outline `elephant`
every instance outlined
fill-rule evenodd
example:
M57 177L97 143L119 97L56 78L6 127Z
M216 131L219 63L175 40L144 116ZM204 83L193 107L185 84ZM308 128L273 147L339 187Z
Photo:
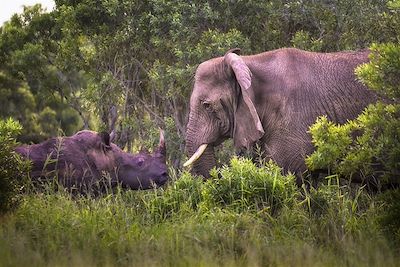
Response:
M306 170L305 157L314 151L309 128L319 116L324 115L333 122L343 124L348 120L356 118L368 104L376 102L379 98L377 94L358 81L354 71L358 65L369 62L369 50L322 53L304 51L294 48L283 48L254 55L240 56L240 49L231 49L223 57L213 58L198 65L195 75L193 88L190 99L188 120L186 134L186 151L190 158L183 166L192 166L192 172L207 178L210 170L216 163L214 149L225 140L232 138L236 151L251 150L256 144L260 146L265 158L274 160L284 171L296 174L298 184L302 183L303 175Z

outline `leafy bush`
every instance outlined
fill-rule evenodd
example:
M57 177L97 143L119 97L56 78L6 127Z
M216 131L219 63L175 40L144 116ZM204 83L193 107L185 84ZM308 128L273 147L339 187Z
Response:
M400 215L400 188L395 190L386 192L379 197L382 202L383 202L383 206L381 210L382 211L379 215L378 219L379 223L384 230L388 237L395 242L398 247L400 244L400 219L399 221Z
M275 164L270 162L258 168L250 159L240 158L233 158L230 163L230 166L226 166L220 169L214 169L211 173L212 179L206 182L202 191L202 195L204 202L202 208L209 209L215 207L226 208L241 212L248 210L268 210L272 213L276 212L296 195L296 189L293 175L283 176L281 169Z
M143 200L148 211L154 220L159 221L187 212L198 212L202 214L206 214L214 209L222 209L234 211L240 213L248 211L259 211L268 212L268 214L274 214L282 208L282 206L292 204L293 198L297 193L293 175L283 176L279 167L275 163L270 162L258 168L250 159L240 158L233 158L229 166L225 166L220 169L214 169L211 174L212 178L205 182L201 178L192 176L188 173L184 171L179 179L175 179L168 188L158 193L146 196Z
M352 143L351 132L353 128L353 124L338 125L328 120L326 116L323 116L318 118L316 122L310 128L310 132L313 138L313 143L316 149L315 152L306 158L306 163L309 169L313 170L322 169L327 169L330 171L336 172L338 168L339 163L338 161L344 158L346 152L346 148Z
M199 204L202 200L201 196L201 192L203 187L203 180L199 178L192 177L188 172L184 172L179 179L175 179L166 190L162 191L161 194L149 195L150 199L147 201L145 203L149 212L153 217L157 221L161 221L172 216L177 213L187 210L192 211L197 210Z
M343 125L338 125L328 121L326 117L319 118L315 124L309 128L313 138L313 143L317 150L306 159L306 163L311 170L322 169L328 169L332 172L348 177L360 172L364 177L371 176L383 176L387 181L394 182L399 173L400 165L400 144L399 140L400 132L400 105L385 105L379 102L378 104L369 106L358 118ZM358 136L353 140L354 135L358 133Z
M20 124L12 119L5 120L0 120L0 213L8 211L14 207L17 202L17 195L21 187L23 174L27 170L28 164L22 160L14 151L16 144L16 136L21 132L22 128Z
M400 98L400 44L388 43L386 44L374 44L371 46L370 63L364 64L360 66L356 69L356 73L361 81L369 87L391 98Z
M315 39L310 36L309 32L302 30L300 30L295 33L291 40L292 45L297 48L305 50L314 51L321 51L322 46L323 44L321 39Z

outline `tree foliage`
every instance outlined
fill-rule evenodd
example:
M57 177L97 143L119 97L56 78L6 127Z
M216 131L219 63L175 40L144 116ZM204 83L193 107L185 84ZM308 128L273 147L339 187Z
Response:
M189 98L193 81L194 70L199 63L212 57L221 56L229 49L239 46L245 55L287 46L291 46L314 51L332 51L365 48L375 42L399 43L400 19L398 1L365 0L359 1L302 1L284 0L219 1L147 0L143 1L87 0L80 1L56 0L56 9L46 14L40 6L26 7L23 14L15 15L0 28L0 58L3 63L0 67L0 99L6 106L0 113L1 118L14 117L24 126L21 140L36 142L57 133L59 128L68 135L81 128L116 131L116 142L129 150L135 149L151 136L146 145L156 142L157 127L166 128L170 154L169 159L177 167L182 159ZM112 110L117 110L119 120L114 124Z
M56 61L60 36L56 18L50 14L44 12L39 4L32 7L25 7L23 14L14 16L1 27L0 56L2 63L0 67L0 101L6 106L0 110L0 117L5 118L11 116L21 122L23 129L21 140L25 142L33 141L37 142L56 134L59 128L70 134L76 131L79 121L77 115L64 100L63 86L59 78L60 74Z
M371 62L357 68L356 73L362 82L371 88L390 98L398 100L400 99L400 44L391 43L379 44L381 45L374 44L370 47L372 52L370 56Z

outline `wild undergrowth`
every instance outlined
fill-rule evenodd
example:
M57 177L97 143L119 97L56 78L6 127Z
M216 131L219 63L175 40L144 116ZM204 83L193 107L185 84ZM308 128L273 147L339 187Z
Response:
M366 192L365 188L341 185L336 176L328 177L319 188L308 190L296 187L293 175L282 175L280 169L272 163L263 163L258 167L248 159L234 158L229 165L212 171L212 179L205 182L185 172L177 174L171 170L171 181L165 188L143 191L130 191L117 189L111 194L96 196L91 194L73 195L59 188L38 191L32 190L22 197L19 209L0 218L0 265L5 266L194 266L396 266L399 261L399 206L399 192L395 191L382 195L374 195Z
M15 208L19 200L19 193L24 184L23 177L23 173L26 173L29 168L29 164L25 162L14 152L14 148L16 147L17 143L14 137L21 132L22 126L16 121L11 118L7 120L0 120L0 214L11 210Z

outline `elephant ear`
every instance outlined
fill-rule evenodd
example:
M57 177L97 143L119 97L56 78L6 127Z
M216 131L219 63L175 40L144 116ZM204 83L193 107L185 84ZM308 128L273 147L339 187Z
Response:
M224 57L224 62L233 72L240 87L241 95L238 100L237 108L235 112L235 126L233 136L235 147L238 149L245 148L249 149L252 144L261 138L264 134L264 130L263 128L252 99L254 99L254 93L251 87L252 78L252 73L241 57L236 53L240 51L238 48L227 52Z

